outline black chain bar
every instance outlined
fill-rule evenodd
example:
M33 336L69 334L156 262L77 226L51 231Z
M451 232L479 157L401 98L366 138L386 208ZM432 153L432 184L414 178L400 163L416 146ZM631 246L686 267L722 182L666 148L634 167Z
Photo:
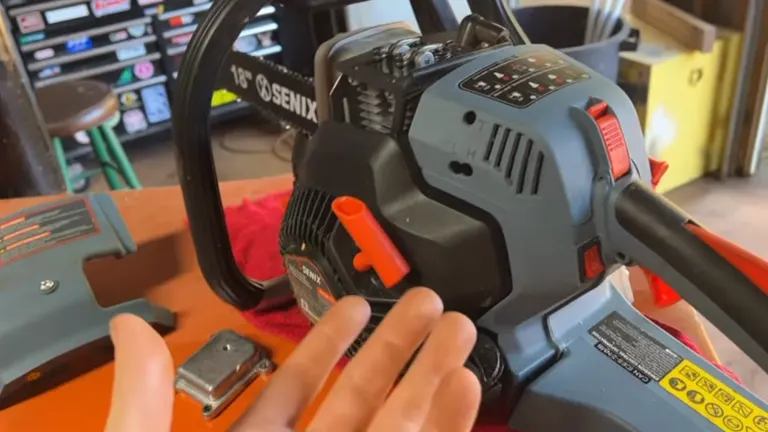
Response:
M240 52L231 52L220 75L220 85L236 94L243 100L252 104L261 112L274 120L281 121L292 127L311 134L317 129L317 115L314 85L312 80L289 70L284 67L258 57L254 57Z

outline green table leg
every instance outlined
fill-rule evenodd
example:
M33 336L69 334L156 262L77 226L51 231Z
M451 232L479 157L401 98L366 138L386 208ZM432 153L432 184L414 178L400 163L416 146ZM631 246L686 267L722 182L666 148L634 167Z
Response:
M102 124L101 129L104 133L108 145L111 153L116 160L118 166L126 183L130 188L139 189L142 187L129 159L122 145L111 127Z
M108 150L101 135L98 128L93 128L88 130L88 132L91 138L91 142L108 184L112 190L119 190L123 188L117 169L113 165Z
M53 148L59 165L63 175L67 194L71 194L74 193L73 183L69 175L69 171L64 150L62 140L58 137L53 137L52 142Z

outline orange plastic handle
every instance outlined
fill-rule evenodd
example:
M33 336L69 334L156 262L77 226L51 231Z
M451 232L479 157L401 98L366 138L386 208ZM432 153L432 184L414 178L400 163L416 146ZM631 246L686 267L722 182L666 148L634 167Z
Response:
M378 275L385 287L391 288L401 281L410 271L409 265L380 225L364 202L356 198L348 196L344 196L334 199L331 208L356 244L361 251L354 257L353 264L357 271L366 271L372 267Z
M732 265L743 273L757 286L768 295L768 262L736 245L697 225L689 223L685 227L718 253ZM680 300L681 296L658 276L647 269L642 269L648 280L653 296L655 304L661 308L672 306Z
M657 275L649 270L641 267L641 268L647 279L653 296L654 304L662 309L673 305L681 300L681 296Z
M758 287L765 293L768 294L768 262L757 256L695 224L687 223L686 228L708 245L732 265L739 270Z

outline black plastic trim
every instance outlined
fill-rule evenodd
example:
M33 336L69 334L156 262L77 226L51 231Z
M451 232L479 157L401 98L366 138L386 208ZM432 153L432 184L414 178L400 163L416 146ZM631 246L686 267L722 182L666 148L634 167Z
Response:
M246 18L254 15L270 2L265 0L219 0L214 3L190 41L181 66L172 110L173 140L175 145L179 178L199 265L206 280L217 295L240 310L247 310L256 307L264 297L264 287L245 278L238 268L233 258L224 216L212 152L209 121L211 111L210 98L215 90L219 72L240 33Z

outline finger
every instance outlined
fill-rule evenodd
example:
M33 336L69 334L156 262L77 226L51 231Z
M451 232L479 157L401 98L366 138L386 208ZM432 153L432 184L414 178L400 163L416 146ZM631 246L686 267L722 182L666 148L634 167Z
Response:
M173 410L174 388L174 371L172 357L162 337L144 320L134 315L122 314L113 318L110 323L110 334L115 350L115 373L112 392L112 402L105 432L129 432L140 431L163 432L170 431Z
M380 407L392 385L407 362L437 322L442 313L442 302L433 291L423 288L417 288L408 291L386 316L378 327L345 369L328 397L318 412L312 424L312 429L323 430L356 430L367 426L376 410Z
M433 398L438 387L447 374L463 366L476 341L476 330L474 325L466 316L456 313L448 313L442 316L414 361L403 378L381 408L371 424L371 431L420 431L428 414Z
M354 296L349 296L342 299L324 315L322 319L316 324L283 365L279 365L277 371L252 407L238 422L234 429L248 431L273 425L286 426L293 426L299 415L320 389L337 362L367 323L370 316L370 307L364 299Z
M461 367L447 374L438 387L434 396L431 407L422 431L427 432L467 432L471 431L476 420L481 400L481 388L477 377L468 369Z

